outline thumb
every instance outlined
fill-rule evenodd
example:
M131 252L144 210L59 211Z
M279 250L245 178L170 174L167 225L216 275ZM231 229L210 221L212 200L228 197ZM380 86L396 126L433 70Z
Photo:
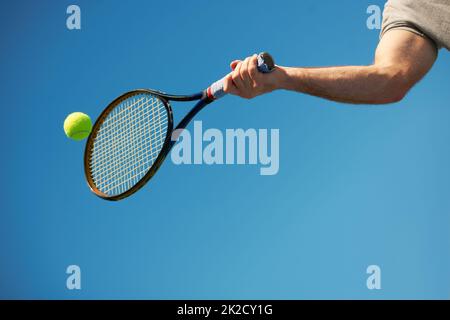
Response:
M235 60L230 63L230 67L233 71L235 69L237 65L242 61L239 60Z

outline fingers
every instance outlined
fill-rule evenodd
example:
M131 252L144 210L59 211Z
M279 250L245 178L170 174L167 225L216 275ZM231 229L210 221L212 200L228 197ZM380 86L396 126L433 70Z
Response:
M239 91L237 87L235 85L232 79L232 75L231 73L227 75L224 80L224 92L225 92L229 94L239 95Z
M232 78L235 85L242 94L240 96L250 96L252 95L251 91L254 86L254 77L257 72L257 62L256 55L248 57L243 61L239 62L235 67L232 74Z
M257 78L259 72L258 70L258 66L257 55L255 54L250 58L248 66L248 73L250 78L255 82Z
M234 70L231 74L231 77L234 84L238 89L238 90L242 91L245 87L244 82L243 84L243 79L241 78L240 71L242 64L242 62L237 64Z
M264 93L265 83L264 85L265 80L258 69L258 61L257 56L256 54L243 60L235 60L230 63L230 67L232 71L226 78L224 85L225 92L237 95L241 97L249 99L261 94Z
M249 63L250 58L248 57L240 64L239 71L239 75L242 80L243 85L248 88L249 87L251 87L251 83L252 79L251 79L248 71Z

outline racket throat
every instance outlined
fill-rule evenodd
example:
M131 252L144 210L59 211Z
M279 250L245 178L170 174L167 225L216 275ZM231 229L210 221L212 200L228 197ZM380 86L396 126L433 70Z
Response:
M189 112L180 122L174 130L185 129L191 121L206 105L210 104L210 103L215 100L211 100L207 95L207 91L205 90L203 98L192 108Z

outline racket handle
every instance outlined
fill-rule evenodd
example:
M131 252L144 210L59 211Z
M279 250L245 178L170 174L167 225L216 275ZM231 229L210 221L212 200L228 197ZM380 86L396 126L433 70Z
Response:
M269 73L274 70L275 64L273 59L270 54L266 52L263 52L257 55L258 63L258 70L263 73ZM214 100L218 99L226 95L224 91L224 83L225 77L213 83L205 92L209 99Z

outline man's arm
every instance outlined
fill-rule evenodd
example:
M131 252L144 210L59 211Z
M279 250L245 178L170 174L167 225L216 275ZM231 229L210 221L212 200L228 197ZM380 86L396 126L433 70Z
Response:
M437 57L437 52L433 43L429 40L408 31L400 30L392 30L384 35L378 46L375 56L375 62L369 66L353 66L318 68L295 68L278 66L273 73L263 75L256 70L257 60L255 55L242 61L233 61L231 65L232 71L226 79L224 88L226 92L246 98L251 98L264 93L279 89L286 89L308 94L339 102L358 104L382 104L400 101L406 94L432 67Z

